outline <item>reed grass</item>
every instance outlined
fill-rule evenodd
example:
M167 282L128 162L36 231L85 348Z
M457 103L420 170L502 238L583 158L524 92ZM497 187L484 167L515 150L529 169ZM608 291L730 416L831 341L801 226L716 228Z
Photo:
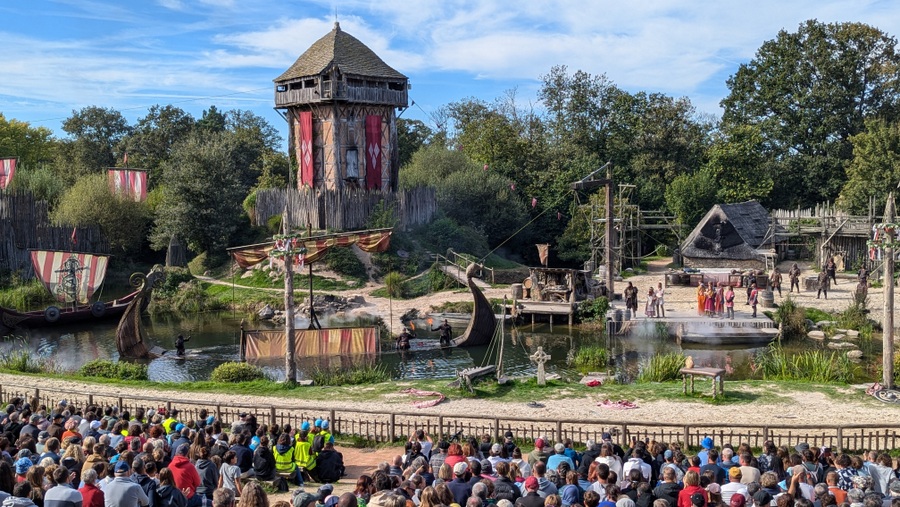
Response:
M776 322L782 325L782 339L788 340L805 338L807 333L806 316L805 310L801 307L789 296L778 306L773 316Z
M604 347L597 345L589 345L579 348L574 357L573 362L575 367L582 373L586 373L600 367L605 367L608 359L608 352Z
M337 386L371 384L390 381L391 375L386 366L381 364L361 364L352 366L345 368L340 367L326 368L317 368L310 373L310 377L316 386Z
M13 281L13 286L0 291L0 306L8 308L13 308L20 311L26 311L41 305L52 303L54 299L39 280L32 280L30 281L17 283Z
M789 353L776 343L772 343L769 347L756 355L754 359L754 369L765 380L792 380L821 383L850 383L854 381L859 367L852 362L845 353L835 351L829 352L822 350L806 350L795 353Z
M52 374L59 373L59 369L55 363L49 358L44 358L36 355L30 350L24 347L24 340L22 346L0 357L0 370L24 373L48 373Z
M668 353L666 354L657 354L642 362L640 367L640 371L636 379L636 383L661 382L665 382L679 379L681 377L680 370L685 366L685 356L681 353Z

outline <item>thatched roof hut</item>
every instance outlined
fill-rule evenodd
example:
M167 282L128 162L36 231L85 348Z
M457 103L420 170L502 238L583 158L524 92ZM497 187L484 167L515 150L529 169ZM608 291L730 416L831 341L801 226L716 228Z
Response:
M762 250L763 246L771 245L774 241L771 231L771 219L769 213L756 200L732 204L718 204L713 206L682 244L681 251L686 266L693 267L726 268L765 268L767 252Z

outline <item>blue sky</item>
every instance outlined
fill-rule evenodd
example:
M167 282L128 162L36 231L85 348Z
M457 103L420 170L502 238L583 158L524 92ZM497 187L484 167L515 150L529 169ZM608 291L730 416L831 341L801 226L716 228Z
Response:
M132 123L155 104L175 104L197 117L213 103L220 109L245 108L265 117L284 134L284 122L273 110L273 80L313 42L331 30L336 15L343 29L369 46L391 66L409 76L415 103L403 116L432 122L429 115L444 104L470 97L491 101L514 88L520 106L535 105L540 76L559 63L594 74L605 73L612 82L634 93L641 90L689 97L700 112L720 115L719 102L727 93L726 79L751 58L763 41L775 38L780 29L794 31L803 20L815 18L825 22L859 21L869 23L894 36L900 34L900 3L892 1L760 0L753 2L699 0L573 1L430 0L328 1L189 0L0 0L0 111L6 116L49 128L62 137L61 122L75 109L91 105L119 109Z

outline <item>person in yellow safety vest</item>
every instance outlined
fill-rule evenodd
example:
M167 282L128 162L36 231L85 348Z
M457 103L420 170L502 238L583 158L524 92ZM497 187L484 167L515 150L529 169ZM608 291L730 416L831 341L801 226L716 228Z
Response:
M312 445L315 437L321 430L322 419L316 419L314 423L314 427L312 431L309 432L307 439L310 445Z
M169 413L169 417L163 421L162 425L165 430L167 434L172 433L175 429L175 425L178 424L177 415L178 417L178 412L175 408Z
M301 437L301 435L305 435L309 433L310 428L310 424L308 421L304 421L300 426L300 430L295 435L295 440L299 442L306 439L306 437Z
M334 439L332 434L328 430L330 425L328 420L323 420L321 426L321 430L320 434L324 436L324 443L330 443L328 442L334 443Z
M311 480L314 479L313 471L316 465L316 454L312 452L310 443L307 438L307 432L303 430L301 425L301 431L298 435L297 442L294 447L295 451L294 457L294 461L299 469L298 476L302 482L304 475Z
M303 480L300 474L297 473L297 464L295 460L296 452L296 446L292 444L290 435L286 433L282 433L279 437L277 445L272 450L275 460L275 471L280 475L287 474L287 479L292 481L299 486L303 486Z

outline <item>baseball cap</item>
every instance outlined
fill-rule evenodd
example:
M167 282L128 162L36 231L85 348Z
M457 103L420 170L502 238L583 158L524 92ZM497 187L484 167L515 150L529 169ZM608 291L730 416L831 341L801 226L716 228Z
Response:
M491 448L491 452L496 453L500 453L502 450L502 446L498 443L494 443Z
M114 470L116 474L122 473L126 473L130 471L130 467L128 463L127 462L123 460L119 460L116 464Z
M309 431L310 429L310 424L308 421L304 421L301 425L301 431Z
M314 423L314 426L317 427L321 427L322 421L321 419L316 419Z
M459 462L454 465L454 466L453 470L454 474L460 476L465 474L468 469L468 465L464 462Z
M318 494L323 498L327 497L333 493L334 487L330 484L324 484L318 488Z
M449 442L445 440L441 440L438 445L439 449L444 450L450 449L449 448Z
M321 426L322 429L328 429L329 427L329 421L325 420L323 420Z
M709 493L714 494L721 494L721 486L717 483L710 483L706 488Z
M729 503L730 507L744 507L746 503L746 499L743 494L734 494L731 498Z
M737 478L742 476L742 473L740 467L734 466L729 469L729 477L733 478Z
M97 420L95 420L90 423L90 427L95 430L100 428L101 426L101 421Z
M554 449L557 453L561 453L565 452L565 446L561 443L557 443L556 445L555 443Z
M795 446L795 450L798 452L803 452L807 450L810 448L809 444L805 442L801 442Z
M667 459L671 459L673 456L673 452L670 450L666 450L664 453L664 458Z
M38 436L38 442L41 443L45 443L50 437L49 432L45 431L41 431Z
M539 449L542 449L545 445L545 443L543 439L541 438L539 438L535 440L535 447Z
M491 462L489 460L485 459L480 461L483 476L484 475L490 475L493 473L492 468Z
M705 496L699 493L694 493L696 494L692 494L690 498L692 505L702 506L705 502Z
M712 438L707 436L701 442L701 446L705 449L712 449L714 446L714 442Z
M512 439L513 437L513 433L509 430L505 432L504 436L505 438Z
M603 432L601 436L601 439L604 440L611 440L611 434L608 432Z
M768 506L771 504L772 498L771 494L770 494L764 490L758 490L753 496L754 502L758 505L762 507Z
M529 476L525 481L525 488L528 489L534 489L534 490L538 489L538 482L537 478L533 476Z
M324 507L335 507L338 505L340 498L336 495L330 495L325 499L324 503Z

